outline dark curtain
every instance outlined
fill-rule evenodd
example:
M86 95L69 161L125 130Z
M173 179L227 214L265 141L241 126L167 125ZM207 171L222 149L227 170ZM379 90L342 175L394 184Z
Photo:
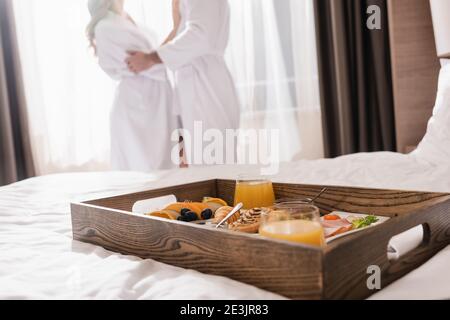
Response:
M34 171L27 125L26 105L24 95L23 85L21 77L21 73L12 4L12 0L0 0L0 185L4 185L24 179L34 175Z
M394 112L390 56L387 0L315 0L315 9L321 97L325 150L326 157L333 157L358 152L387 151L396 151ZM367 8L371 5L377 5L381 10L381 29L371 30L366 25L368 17Z

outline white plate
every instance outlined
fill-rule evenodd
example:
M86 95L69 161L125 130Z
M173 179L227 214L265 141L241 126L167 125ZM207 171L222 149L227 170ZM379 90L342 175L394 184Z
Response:
M326 239L327 244L328 243L340 238L347 236L351 234L366 230L367 229L381 224L385 222L390 219L389 217L381 216L374 216L379 219L378 220L378 221L364 228L351 230L345 233L334 236ZM354 217L363 218L364 218L370 215L363 214L351 213L336 211L333 212L329 215L333 214L337 215L344 219L350 216ZM330 229L335 229L337 230L339 228L327 228ZM323 220L323 217L320 219Z

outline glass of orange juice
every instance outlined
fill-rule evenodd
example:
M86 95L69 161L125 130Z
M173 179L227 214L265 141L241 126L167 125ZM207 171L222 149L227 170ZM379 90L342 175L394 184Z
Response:
M261 223L259 231L260 235L271 238L321 247L325 245L325 237L323 228L320 221L320 214L319 209L315 206L310 204L299 202L288 202L277 204L271 209L263 213L261 219Z
M248 210L254 208L270 207L274 205L275 201L275 196L273 186L271 181L265 178L261 177L254 177L243 175L239 176L236 184L235 197L235 206L239 203L243 203L243 208Z

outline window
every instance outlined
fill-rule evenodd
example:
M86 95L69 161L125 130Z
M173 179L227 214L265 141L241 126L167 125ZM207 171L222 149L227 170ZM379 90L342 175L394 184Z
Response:
M38 173L45 174L65 171L96 170L109 169L109 112L114 95L115 84L100 70L84 36L84 29L89 20L86 1L72 0L14 0L18 33L30 118L30 126L33 151L37 164ZM231 8L231 36L226 58L237 85L242 107L242 127L247 128L280 128L282 138L281 159L287 161L303 158L317 158L322 156L322 142L312 0L229 0ZM126 9L139 22L155 32L161 40L167 35L171 28L171 5L169 0L126 0Z

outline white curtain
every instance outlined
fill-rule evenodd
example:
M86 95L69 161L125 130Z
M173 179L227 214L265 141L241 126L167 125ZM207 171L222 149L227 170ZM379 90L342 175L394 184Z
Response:
M232 9L231 36L227 59L232 70L242 103L242 127L247 128L264 128L281 130L280 160L289 161L306 158L314 159L323 157L323 148L319 96L314 17L312 0L229 0Z
M101 72L84 36L84 29L89 19L85 0L14 0L18 33L29 109L32 144L39 174L67 171L94 170L107 170L109 166L109 112L114 95L115 84ZM287 161L299 158L319 158L323 155L314 34L312 0L230 0L232 23L231 37L227 55L227 59L238 88L242 104L242 128L276 128L280 130L282 140L281 159ZM137 21L153 30L161 41L171 29L171 0L126 0L126 8Z
M89 19L85 1L75 0L14 0L17 27L24 74L27 102L29 109L32 147L38 174L44 174L67 171L108 169L109 155L109 110L113 100L114 84L99 70L92 52L88 47L84 33L84 29Z

